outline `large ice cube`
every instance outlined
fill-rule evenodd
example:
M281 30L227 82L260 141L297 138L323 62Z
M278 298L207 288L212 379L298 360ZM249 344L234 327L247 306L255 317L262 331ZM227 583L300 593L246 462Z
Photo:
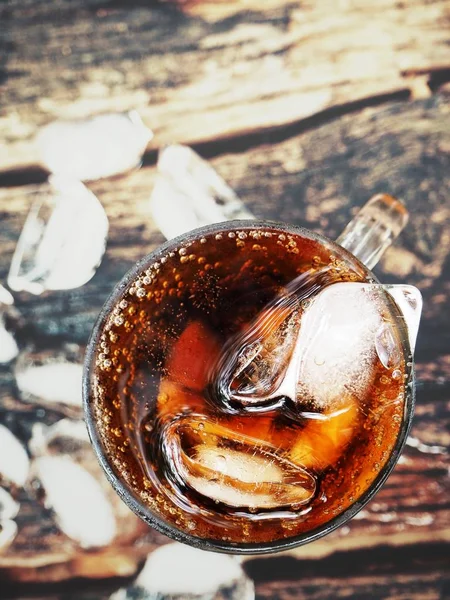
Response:
M33 467L45 491L45 505L54 510L59 527L66 535L76 541L84 548L109 546L116 534L116 520L110 503L102 487L97 479L84 468L67 456L43 456L34 460Z
M305 399L313 401L317 408L324 409L334 405L350 392L359 397L364 394L373 379L376 350L376 334L383 325L383 320L378 289L355 283L337 283L323 290L311 303L310 307L304 312L293 358L297 382L296 398L300 403ZM395 344L394 337L391 343Z
M164 436L164 450L168 465L177 479L213 501L223 503L229 506L259 510L286 507L298 507L310 501L314 494L316 485L314 477L306 470L278 454L276 448L264 442L232 431L203 417L192 416L179 419L166 428Z
M32 205L23 228L14 253L8 277L8 286L15 291L25 290L34 294L40 294L46 290L72 289L83 285L91 279L100 263L105 250L108 228L108 222L105 211L96 197L81 182L54 176L50 180L50 185L43 186Z
M238 406L238 410L263 410L267 407L273 408L287 397L301 405L313 407L320 411L336 408L341 400L351 394L357 398L362 397L373 380L375 360L379 360L388 370L400 364L403 350L399 334L396 330L386 293L381 285L348 282L329 285L314 296L311 290L317 291L317 275L312 275L298 283L286 296L267 306L247 332L237 338L227 349L217 377L220 396L232 406Z
M251 219L253 216L234 192L211 166L192 150L188 147L180 145L173 145L165 148L159 153L158 162L158 176L150 200L153 219L164 235L169 239L195 228L205 225L233 219Z
M33 362L33 355L25 353L20 357L15 372L17 385L20 391L22 400L32 403L53 404L61 404L75 408L81 407L82 401L81 393L82 385L82 365L59 359L41 364Z
M151 553L138 577L127 590L123 588L114 594L110 600L253 600L255 596L253 583L244 572L236 557L198 550L178 543L172 543L156 549Z
M65 121L56 121L42 128L35 139L42 162L53 173L84 181L94 180L125 172L140 165L144 151L153 134L144 124L136 110L126 113L98 115L85 120Z
M226 351L226 361L217 380L222 397L226 397L249 408L260 407L265 401L269 401L281 395L279 390L295 346L299 325L299 311L288 307L266 309L253 324L243 338L241 337Z

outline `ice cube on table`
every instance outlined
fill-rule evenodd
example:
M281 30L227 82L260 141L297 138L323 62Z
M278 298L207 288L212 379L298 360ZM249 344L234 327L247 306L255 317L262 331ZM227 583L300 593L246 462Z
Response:
M226 598L230 600L254 600L254 587L253 583L244 572L236 557L199 550L179 543L170 543L155 550L150 554L142 570L136 580L126 589L121 589L112 596L110 600L222 600Z
M47 425L41 422L34 422L32 429L32 434L28 444L30 452L34 457L48 455L54 452L65 452L73 457L78 454L83 455L89 443L89 438L86 426L84 421L65 418L50 425Z
M47 507L55 510L57 522L62 532L80 544L84 548L90 548L106 546L111 543L116 534L116 522L112 507L100 483L85 469L67 456L44 456L33 460L33 468L42 484L45 494L45 502Z
M100 263L105 250L108 228L108 221L104 210L97 198L80 182L52 176L48 185L42 187L31 207L16 247L8 276L8 286L15 291L25 290L34 294L40 294L46 290L56 290L71 289L82 286L91 279Z
M192 416L179 419L166 428L164 446L168 465L174 472L175 477L204 496L216 502L221 502L229 506L253 509L271 509L304 505L313 497L316 485L314 477L306 470L278 454L277 449L264 442L232 431L203 417Z
M153 219L165 237L169 239L198 227L233 219L249 219L254 218L235 193L225 182L212 167L189 147L180 145L173 145L165 148L159 154L157 166L158 176L150 200Z
M289 282L282 292L271 301L264 308L247 327L226 345L218 364L216 380L218 395L230 408L238 407L238 410L256 411L276 408L283 400L283 396L295 397L295 383L292 379L292 358L298 336L303 309L302 304L321 287L326 280L329 267L308 270Z
M57 360L42 364L28 364L25 356L17 365L15 373L17 384L23 400L27 402L34 402L46 404L56 404L60 403L71 407L80 408L82 403L82 365L66 361Z
M53 173L82 181L96 180L127 171L140 165L147 145L153 136L151 130L146 127L136 111L125 113L98 115L88 119L69 121L56 121L42 128L35 139L42 163Z

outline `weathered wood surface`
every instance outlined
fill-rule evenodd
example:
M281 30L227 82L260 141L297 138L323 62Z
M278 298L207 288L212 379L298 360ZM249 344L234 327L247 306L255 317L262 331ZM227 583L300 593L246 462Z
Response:
M286 0L211 2L160 2L13 0L0 4L0 155L0 187L0 208L0 281L5 281L12 253L31 200L33 185L24 185L46 175L27 166L37 161L31 142L38 127L58 117L82 117L109 110L138 109L156 134L140 171L89 185L106 208L111 227L106 255L94 279L81 289L68 292L49 292L38 298L22 293L15 299L20 318L12 315L21 349L32 347L38 352L70 342L83 348L100 307L118 279L136 261L164 240L151 221L148 199L155 179L155 148L168 141L195 143L257 216L296 223L336 238L354 211L373 193L384 191L402 197L411 213L411 223L375 270L382 281L416 284L424 294L424 312L417 349L417 408L411 438L399 465L381 492L355 520L324 539L281 556L248 559L244 566L256 583L257 599L329 598L333 597L429 599L450 597L450 508L449 504L450 400L450 329L447 309L450 298L450 108L448 82L450 75L450 1L378 2L294 2ZM151 533L141 546L125 541L122 548L95 555L81 551L55 528L52 514L35 499L23 497L21 546L12 547L8 557L0 557L0 597L103 599L122 582L116 579L94 583L99 576L130 575L148 550L165 540ZM39 411L20 404L11 368L0 366L0 419L28 441L32 421L50 422L60 417L52 410Z
M0 170L18 168L39 160L31 141L38 127L57 118L79 118L101 112L137 108L155 133L152 149L169 142L197 143L226 140L299 122L322 112L378 102L387 97L427 96L432 87L450 78L450 0L434 0L358 2L270 0L183 2L178 3L92 0L86 1L14 0L0 4L0 138L7 143L0 146Z
M259 598L294 598L298 597L327 598L327 589L337 581L339 594L353 593L355 597L430 598L443 597L450 533L448 454L450 447L450 334L446 308L449 298L450 205L446 196L450 181L450 111L446 96L436 96L431 99L367 109L351 116L345 116L280 142L268 136L265 144L243 153L226 154L213 160L213 164L258 216L294 222L336 237L356 208L373 192L384 190L402 197L411 212L411 222L394 247L389 250L376 272L382 281L406 282L420 286L424 296L424 313L417 351L417 410L410 441L398 467L376 499L352 522L321 541L292 551L289 558L250 558L245 567L256 580ZM21 293L16 304L23 317L21 344L35 343L38 349L68 341L84 344L98 310L114 284L133 263L163 240L152 223L147 200L155 177L155 167L146 167L125 177L90 185L106 208L112 229L105 259L93 280L82 289L64 293L46 293L40 300ZM5 278L11 254L30 201L28 187L0 190L0 206L4 236L1 241L0 280ZM2 388L15 395L14 380L8 369L1 369ZM17 570L7 577L17 577Z

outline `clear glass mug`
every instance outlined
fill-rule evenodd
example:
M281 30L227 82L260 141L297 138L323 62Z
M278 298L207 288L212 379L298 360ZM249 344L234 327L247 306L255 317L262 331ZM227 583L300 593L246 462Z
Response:
M412 358L422 305L420 291L408 285L382 286L370 270L406 224L408 216L405 208L398 200L386 195L377 195L367 203L335 242L315 233L293 226L262 221L234 221L203 227L169 241L138 263L118 284L103 308L94 329L87 349L83 385L84 404L87 426L94 449L107 477L118 494L133 511L154 528L174 539L207 550L247 554L274 552L304 544L324 536L352 518L379 490L394 467L400 455L411 425L415 396ZM136 412L136 405L125 405L126 386L115 395L108 386L113 380L118 381L117 390L127 381L121 367L122 354L115 345L128 323L131 332L134 326L121 315L137 314L133 302L144 302L151 297L155 314L159 312L161 299L145 288L172 259L185 263L197 255L188 253L210 240L219 240L228 235L239 245L245 245L238 238L259 240L259 231L262 235L277 236L278 243L292 236L345 264L354 274L352 286L359 285L363 293L375 293L395 330L394 334L404 368L399 386L403 400L401 421L390 446L375 474L355 493L350 490L330 515L308 527L308 516L302 518L302 526L284 529L284 534L271 536L269 528L260 539L251 531L259 531L251 519L257 510L250 510L246 534L214 535L191 520L190 505L184 501L184 515L175 510L180 519L171 518L167 505L155 485L155 470L150 475L145 465L145 450L136 441L135 422L128 421L125 427L131 437L123 444L124 431L121 420L125 421ZM282 377L275 373L278 382L274 394L267 393L263 402L251 407L252 418L258 418L269 410L271 415L284 410L280 397L287 398L290 393L288 372L292 372L295 355L294 351L289 356L290 365ZM304 458L300 466L302 484L276 484L278 497L295 493L310 475ZM232 435L221 441L210 423L201 416L195 423L204 430L201 435L209 435L208 442L218 440L216 449L231 442ZM283 471L286 457L276 458L273 443L269 450L254 450L260 464L267 458ZM278 520L278 533L293 516L285 511L277 512L275 517L267 510L262 506L261 521ZM210 476L216 463L202 464L197 450L186 459L193 469L198 467ZM389 354L393 347L393 339L383 335L377 355L386 367L390 357L383 358L383 352ZM240 512L232 502L234 513L223 518L221 532L226 531L227 518L231 530ZM225 457L230 461L228 467L236 482L243 474L234 476L233 451ZM243 436L235 430L234 441L245 440L239 448L245 448L251 438ZM184 381L184 396L193 397L189 382ZM262 484L256 483L252 489L245 480L245 489L259 493ZM205 493L196 484L195 477L191 479L195 495ZM191 349L190 363L194 364L201 359ZM183 416L171 414L170 418L176 425ZM297 298L300 287L291 288L291 297ZM214 513L202 508L206 521ZM237 415L241 409L233 405L230 411ZM216 504L231 503L219 496ZM109 347L111 339L116 350L113 356ZM141 382L142 394L146 395L145 384ZM153 432L153 423L147 423L148 430ZM124 356L130 356L129 348L125 348ZM148 387L148 398L151 404L151 391ZM314 482L315 495L320 491ZM139 476L143 467L146 476ZM329 285L321 294L334 287ZM202 270L202 277L209 276ZM179 433L178 441L185 434Z

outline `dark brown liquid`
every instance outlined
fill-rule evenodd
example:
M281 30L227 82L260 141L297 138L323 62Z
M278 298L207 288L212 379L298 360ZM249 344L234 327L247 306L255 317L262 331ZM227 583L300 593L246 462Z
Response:
M296 332L310 301L323 289L337 282L366 281L366 274L352 258L333 254L335 248L309 238L272 229L229 229L225 229L171 250L144 269L127 288L104 323L97 352L94 385L94 413L104 449L115 470L129 489L160 518L190 535L233 543L269 542L313 530L344 511L366 491L390 457L403 420L405 367L404 354L398 356L395 365L386 367L377 357L363 368L371 373L361 393L350 387L331 403L300 390L296 395L285 392L280 374L292 358Z

